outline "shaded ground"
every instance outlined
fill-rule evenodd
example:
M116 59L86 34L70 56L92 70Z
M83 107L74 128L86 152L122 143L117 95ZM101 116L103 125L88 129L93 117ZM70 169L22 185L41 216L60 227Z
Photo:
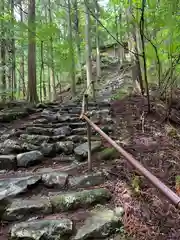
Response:
M179 161L180 156L179 139L177 135L167 133L167 127L171 126L167 123L162 124L163 116L155 112L150 115L144 115L144 119L142 122L142 110L147 111L147 104L146 100L139 96L131 96L112 103L113 114L116 121L116 125L114 134L126 150L130 153L148 169L174 191L176 191L176 184L175 177L180 175L180 165ZM117 201L123 201L122 193L119 193L119 187L122 188L122 181L127 183L132 189L133 201L131 197L130 203L125 202L124 204L127 205L127 210L125 222L127 232L132 233L135 237L135 239L158 239L169 240L180 239L180 216L179 211L164 198L144 177L138 175L127 162L122 159L121 164L114 168L113 172L117 174L119 180L114 186L115 191L117 191L119 197L116 196Z

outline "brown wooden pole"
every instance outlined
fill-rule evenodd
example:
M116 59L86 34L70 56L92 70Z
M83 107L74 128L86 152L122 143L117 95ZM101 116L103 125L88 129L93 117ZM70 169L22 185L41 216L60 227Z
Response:
M95 124L86 116L84 114L83 117L91 127L95 129L104 139L108 142L121 154L129 161L134 168L135 168L144 176L158 189L177 207L180 209L180 197L176 194L169 188L163 183L155 176L150 172L141 164L130 154L127 152L114 141L106 134Z
M87 121L87 133L88 149L88 171L91 172L92 170L92 163L91 148L91 127ZM88 110L88 96L86 93L85 98L85 112L89 111Z

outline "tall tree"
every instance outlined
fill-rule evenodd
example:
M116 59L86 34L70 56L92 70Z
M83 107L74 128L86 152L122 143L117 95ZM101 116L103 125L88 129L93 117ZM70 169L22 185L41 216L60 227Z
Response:
M25 78L25 68L24 64L25 66L24 61L25 57L24 56L24 44L21 44L21 54L20 59L21 57L20 64L20 74L19 85L19 89L21 89L21 83L20 78L22 81L22 89L23 97L27 96L26 95L26 91ZM22 1L20 1L20 20L22 25L24 20L23 14L24 15L22 7ZM23 32L22 35L24 35Z
M99 37L100 33L99 28L99 22L100 10L98 2L98 0L95 0L95 4L96 20L96 72L97 78L98 80L101 76L101 66L100 51L100 44Z
M93 82L92 75L92 70L91 53L91 38L90 34L91 30L90 23L90 18L89 5L89 1L85 0L84 0L85 10L85 36L86 58L86 69L87 81L87 85L88 93L90 93L92 89L92 80Z
M71 67L70 68L71 84L71 89L72 97L74 97L76 93L76 85L75 72L75 68L74 53L73 38L72 31L73 33L72 24L72 19L71 4L70 0L68 0L68 34L69 48L70 64Z
M74 0L74 6L73 4L74 10L74 16L75 14L74 21L75 19L74 24L74 25L76 37L76 39L77 52L79 67L81 75L81 79L83 79L83 73L82 64L81 49L81 43L80 28L80 22L79 11L78 6L79 8L77 0Z
M6 90L6 73L5 69L6 59L6 45L5 32L5 28L3 19L2 19L1 20L1 47L0 45L1 49L1 76L2 92L2 100L5 101L6 99L6 94L5 96ZM5 8L4 4L5 6L4 0L0 1L0 9L2 17L3 18L5 9Z
M50 47L51 63L51 100L54 100L56 97L56 90L55 75L54 60L54 55L53 42L53 38L51 33L50 40ZM52 26L53 24L52 19L51 8L51 4L50 0L48 2L48 7L49 17L50 25Z
M28 11L28 100L31 102L38 102L37 88L36 85L36 34L35 15L35 0L29 0Z

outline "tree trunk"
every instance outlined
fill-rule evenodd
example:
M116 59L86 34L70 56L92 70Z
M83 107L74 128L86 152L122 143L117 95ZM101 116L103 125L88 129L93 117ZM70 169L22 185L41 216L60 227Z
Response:
M24 56L23 43L22 46L22 50L21 55L20 68L22 83L22 87L23 97L27 96L26 95L26 89L25 80L25 76L24 61ZM21 23L23 23L23 15L22 6L22 2L20 2L20 9L21 7L20 12ZM21 86L20 87L21 89Z
M100 12L99 9L98 0L95 0L96 8L96 75L98 80L101 76L101 65L100 54L100 50L99 35L99 23L98 21Z
M79 16L78 5L77 0L75 0L74 3L75 19L75 24L74 22L76 37L76 41L77 51L78 59L79 67L81 75L81 79L83 80L84 79L82 66L81 51L81 41L79 29Z
M140 24L140 33L141 37L142 49L143 62L144 70L144 78L146 89L147 98L148 104L148 112L152 111L151 110L150 99L149 90L149 86L147 76L147 71L146 58L144 36L144 18L145 6L145 2L147 1L143 0L142 1L142 10Z
M1 21L1 47L0 45L1 49L1 76L2 92L2 100L5 101L6 99L6 73L5 69L6 59L6 53L5 48L6 44L5 35L5 29L3 20L2 18ZM0 3L1 16L3 19L4 14L4 0L1 0Z
M90 19L89 8L88 10L89 5L87 0L84 0L85 8L85 37L86 53L86 66L87 82L87 92L90 93L92 89L92 70L91 53L91 46L90 25Z
M12 63L12 67L11 71L12 79L12 99L14 99L15 95L14 97L14 92L17 92L16 74L16 65L15 50L15 45L14 30L14 22L13 24L14 20L14 0L11 0L11 21L13 28L11 36L12 37L11 40L11 47Z
M28 100L33 103L38 102L37 88L36 83L36 40L35 33L36 29L35 24L35 0L29 0L28 13Z
M52 93L51 96L51 100L55 100L56 98L56 90L55 77L54 62L54 58L53 43L53 39L51 35L50 40L50 46L51 62L51 90L52 88L51 93ZM51 5L50 0L48 2L49 6L48 7L49 15L49 19L51 25L52 23L51 7Z
M74 97L76 93L76 85L75 72L75 68L74 53L73 40L72 31L72 27L71 10L71 5L70 0L68 0L68 32L69 50L70 58L71 64L70 62L71 66L70 70L71 82L71 89L72 97Z

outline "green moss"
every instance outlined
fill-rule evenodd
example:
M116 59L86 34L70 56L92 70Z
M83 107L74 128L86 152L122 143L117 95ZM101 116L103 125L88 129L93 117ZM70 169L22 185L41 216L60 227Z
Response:
M128 80L126 83L122 84L121 88L117 90L115 94L112 96L112 100L120 100L124 98L132 93L133 89L132 82L131 84Z
M110 160L115 159L118 155L117 151L113 148L106 148L99 153L99 159L102 160Z
M180 136L177 130L178 129L176 129L172 126L168 124L166 126L165 124L165 129L167 133L168 136L173 138L177 138L178 137L179 139Z
M106 189L100 188L99 189L87 190L65 194L54 196L50 199L53 207L53 211L64 211L76 209L80 207L92 205L96 203L99 203L110 199L111 195Z

